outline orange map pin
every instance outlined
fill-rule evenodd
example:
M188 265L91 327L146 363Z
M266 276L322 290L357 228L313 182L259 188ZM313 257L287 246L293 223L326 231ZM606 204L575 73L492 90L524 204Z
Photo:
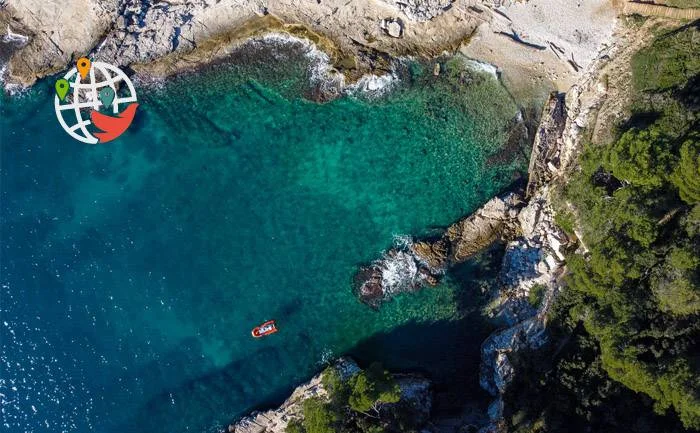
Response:
M82 57L77 60L76 64L82 80L86 79L87 76L90 70L91 64L90 60L86 57Z

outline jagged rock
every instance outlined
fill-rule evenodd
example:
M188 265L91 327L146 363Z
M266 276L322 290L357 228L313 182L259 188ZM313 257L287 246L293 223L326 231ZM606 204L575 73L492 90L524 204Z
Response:
M492 199L476 212L470 216L450 226L446 234L451 246L451 261L457 263L465 261L494 242L513 222L511 215L511 210L518 210L523 203L519 194L511 193L502 198L496 197Z
M368 266L360 268L355 277L355 292L361 301L375 308L383 301L401 292L417 290L427 285L434 286L449 266L467 260L490 245L504 233L512 232L516 223L517 212L522 205L521 196L515 193L510 193L502 197L495 197L474 213L449 227L440 239L414 242L402 238L400 244L385 253L382 257Z
M506 354L515 352L526 348L535 349L540 347L546 342L545 329L544 323L536 317L531 317L514 326L493 334L482 344L482 362L480 368L480 384L483 389L495 396L502 394L512 379L514 372Z
M386 18L382 20L381 27L389 36L396 38L402 37L403 33L403 23L401 19L395 18Z
M434 242L420 241L413 244L412 249L413 252L430 267L434 269L439 269L444 267L448 258L449 246L445 239L441 239Z
M514 356L517 352L526 348L535 349L547 343L544 315L548 309L557 287L556 278L562 262L554 258L561 255L562 240L567 237L555 226L553 211L549 203L549 191L546 186L538 189L530 199L528 205L521 209L517 218L519 222L522 236L509 242L503 259L503 263L499 277L501 288L497 296L500 300L500 304L497 308L499 314L510 327L492 334L482 345L482 360L480 368L480 386L494 396L502 395L513 379L515 372L508 356ZM545 286L545 292L540 305L533 307L528 300L529 291L536 285ZM492 421L489 428L483 431L498 431L499 422Z
M388 0L387 2L395 5L411 19L417 21L428 21L442 14L446 11L449 10L454 0Z
M536 190L550 180L554 174L558 171L557 167L560 163L561 138L566 124L567 116L564 93L553 92L543 110L542 119L538 128L533 145L529 168L528 167L529 179L526 193L528 197L532 196Z

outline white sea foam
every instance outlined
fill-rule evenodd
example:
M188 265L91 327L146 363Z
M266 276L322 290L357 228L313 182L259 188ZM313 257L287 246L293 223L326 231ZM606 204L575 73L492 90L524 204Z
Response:
M8 83L5 76L7 66L5 63L0 69L0 82L6 92L10 95L14 97L18 97L29 93L30 88L19 84L12 83Z
M309 62L309 80L311 85L320 88L329 93L359 95L374 97L382 96L394 88L400 77L393 71L383 75L365 74L355 83L347 85L345 76L334 68L328 55L308 40L281 33L271 33L250 41L261 41L265 43L279 44L283 45L288 44L300 45L304 47L304 56Z
M399 235L395 234L394 236L393 234L393 243L395 247L409 250L410 249L412 248L414 242L412 236L408 235Z
M346 86L345 92L352 95L361 94L374 97L381 96L392 90L399 79L397 75L392 72L379 76L371 74L364 74L356 83Z
M473 59L465 58L464 63L470 68L477 71L484 72L492 76L497 79L498 79L499 70L498 67L492 64L477 60Z
M411 253L404 251L392 251L391 253L384 256L381 261L382 281L382 287L385 295L390 296L405 291L410 290L417 279L418 271L417 263Z

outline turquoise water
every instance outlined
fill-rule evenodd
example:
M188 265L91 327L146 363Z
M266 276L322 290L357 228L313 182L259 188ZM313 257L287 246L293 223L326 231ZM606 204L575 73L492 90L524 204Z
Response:
M21 98L3 97L1 126L2 274L2 381L0 385L4 423L11 432L185 432L214 431L252 408L278 403L292 387L316 373L327 360L350 351L363 360L381 359L391 367L423 370L437 377L474 361L485 329L464 308L479 295L475 284L480 268L472 263L440 287L401 297L374 312L358 302L351 293L351 278L359 264L376 259L398 234L425 234L468 213L511 182L515 172L525 167L520 156L488 162L505 140L505 127L518 110L495 80L477 76L467 84L414 71L412 76L386 97L371 101L347 97L320 105L299 97L306 77L295 70L268 80L253 73L261 68L253 62L253 69L233 65L174 79L159 89L140 89L136 124L116 142L91 147L69 139L55 120L50 83L42 82ZM249 329L268 318L276 318L281 332L266 339L252 340ZM473 369L461 376L473 380Z

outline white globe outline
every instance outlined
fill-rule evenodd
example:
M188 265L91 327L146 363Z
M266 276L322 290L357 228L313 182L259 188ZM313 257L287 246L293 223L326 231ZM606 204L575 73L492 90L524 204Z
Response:
M55 94L54 103L56 116L63 129L73 138L87 144L96 144L99 140L85 128L92 123L89 119L83 119L80 110L82 108L91 108L96 111L103 105L97 94L98 89L107 86L111 87L116 94L112 104L113 113L119 113L119 104L125 104L137 101L136 92L132 82L121 69L104 62L96 61L91 63L89 74L90 83L81 83L81 77L75 66L62 77L70 82L69 83L73 97L73 102L69 104L61 104L59 97ZM62 115L62 111L74 109L76 116L76 124L69 127ZM88 89L92 96L92 100L82 102L76 99L76 89ZM122 98L118 97L115 84L124 81L129 90L129 96ZM106 81L95 82L95 68L100 70L103 77L111 77ZM83 135L76 133L78 129ZM76 79L70 81L74 75Z

